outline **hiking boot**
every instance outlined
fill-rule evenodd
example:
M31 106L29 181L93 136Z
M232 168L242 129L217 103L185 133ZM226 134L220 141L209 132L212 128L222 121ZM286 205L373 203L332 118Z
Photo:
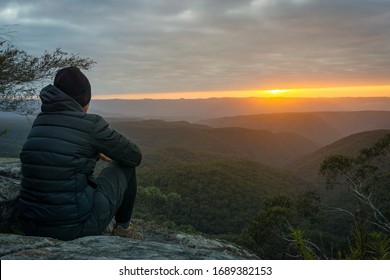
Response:
M102 234L105 235L111 235L114 228L115 223L113 222L115 221L111 221L106 227L103 231Z
M110 225L109 225L103 230L102 234L105 235L111 235L113 230L113 227Z
M126 237L139 240L143 240L144 238L143 234L138 230L134 224L130 224L127 228L122 227L121 225L115 224L111 234L115 236Z

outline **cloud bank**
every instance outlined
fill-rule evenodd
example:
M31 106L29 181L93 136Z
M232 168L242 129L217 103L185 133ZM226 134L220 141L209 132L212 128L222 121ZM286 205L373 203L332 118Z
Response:
M1 0L0 5L0 25L15 25L14 44L35 54L61 47L66 51L90 57L99 63L88 74L96 94L119 93L176 92L277 88L372 85L388 85L390 62L390 0L262 0L243 1L229 0L119 0L109 1L97 0L20 1Z

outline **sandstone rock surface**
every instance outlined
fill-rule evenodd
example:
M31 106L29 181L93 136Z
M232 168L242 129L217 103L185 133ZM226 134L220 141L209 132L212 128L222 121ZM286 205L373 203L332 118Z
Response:
M100 259L107 260L129 259L140 260L209 260L213 259L220 260L257 259L257 257L243 249L229 243L221 241L208 239L203 237L180 233L171 233L168 237L156 232L152 235L157 235L157 238L149 235L142 241L132 239L106 235L94 236L89 236L70 241L60 241L55 239L38 237L24 236L12 234L0 234L0 259L11 259L16 260L20 259L49 260L66 260L70 259L83 260L96 260Z

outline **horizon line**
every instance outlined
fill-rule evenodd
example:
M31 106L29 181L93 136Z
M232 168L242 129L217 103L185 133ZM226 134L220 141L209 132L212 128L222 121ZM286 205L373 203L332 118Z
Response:
M312 99L317 98L390 98L390 85L380 85L378 86L360 86L338 87L299 88L272 89L246 90L207 91L181 92L167 92L145 93L102 94L93 95L92 99L97 100L111 100L115 99L120 100L171 100L202 99L225 98L308 98Z
M92 97L91 100L94 101L111 101L115 100L122 101L136 101L134 100L141 101L145 100L162 101L168 101L189 100L198 100L221 99L267 99L271 100L282 99L288 100L286 99L390 99L390 96L349 96L327 97L290 97L276 96L274 97L270 96L268 97L250 96L241 97L237 96L225 97L204 97L182 98L150 98L146 97L142 98L96 98Z

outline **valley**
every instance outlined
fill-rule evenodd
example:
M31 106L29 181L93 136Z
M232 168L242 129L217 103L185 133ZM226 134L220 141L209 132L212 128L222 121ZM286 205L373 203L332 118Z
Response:
M343 207L352 211L356 205L354 198L345 188L325 189L325 179L319 175L320 166L325 159L332 155L354 156L362 149L370 147L390 133L390 111L328 111L268 113L228 116L205 119L206 114L198 114L195 122L184 119L157 119L150 116L141 118L107 115L107 119L111 126L139 145L145 158L138 170L138 182L139 188L135 215L142 219L156 221L169 227L216 236L232 241L240 239L256 218L258 213L269 207L269 200L286 196L298 201L302 197L317 197L322 202L316 207L321 210L321 224L313 225L304 221L298 223L307 230L309 238L318 241L320 231L327 236L324 250L330 254L330 245L342 249L350 233L352 220L349 216L339 212L329 211L330 207ZM33 118L28 118L8 113L0 113L1 118L0 157L17 157L28 134ZM105 163L97 162L96 174L104 167Z

